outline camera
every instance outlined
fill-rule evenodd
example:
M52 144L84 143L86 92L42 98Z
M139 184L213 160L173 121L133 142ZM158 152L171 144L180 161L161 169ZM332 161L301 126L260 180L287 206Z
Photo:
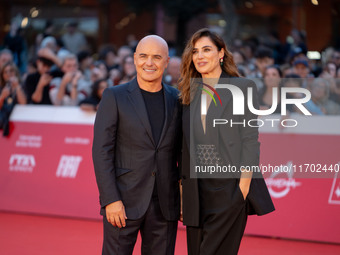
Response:
M61 70L57 69L53 69L55 70L51 70L47 72L45 72L54 78L59 77L63 77L64 74Z

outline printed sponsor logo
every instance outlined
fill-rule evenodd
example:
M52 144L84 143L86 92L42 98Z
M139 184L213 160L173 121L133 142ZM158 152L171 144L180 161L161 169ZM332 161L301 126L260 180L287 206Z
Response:
M329 204L336 204L340 205L340 181L339 174L338 171L335 175L333 180L331 189L330 194L328 201ZM340 165L340 162L339 163Z
M82 157L81 156L63 155L62 155L60 159L59 164L57 169L56 174L57 177L66 178L75 178L77 174L80 163L82 161Z
M75 144L84 145L88 145L90 144L90 140L89 138L75 137L65 137L64 142L66 144Z
M88 145L90 144L90 140L89 138L79 137L65 137L64 141L66 145L67 144L73 144Z
M42 136L30 135L20 135L17 140L16 143L16 147L33 148L40 148L42 144Z
M32 173L35 166L36 165L34 156L33 155L17 154L12 154L9 161L9 169L10 171L21 172L28 172Z
M270 177L265 180L270 194L273 198L281 198L287 196L291 189L295 189L296 187L301 186L301 182L297 182L293 177L294 173L292 169L292 163L290 160L286 165L282 165L280 166L281 170L272 173ZM282 175L287 175L287 178L282 178ZM288 172L287 169L291 169Z

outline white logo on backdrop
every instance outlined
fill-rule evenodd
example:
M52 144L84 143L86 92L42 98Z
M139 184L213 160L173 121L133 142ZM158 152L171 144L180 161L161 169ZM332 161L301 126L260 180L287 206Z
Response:
M65 137L64 142L66 144L75 144L84 145L88 145L90 144L90 140L89 138L75 137Z
M62 155L59 162L58 168L56 172L56 176L58 177L65 178L74 178L76 177L80 162L82 161L82 157L80 156Z
M17 154L12 154L9 161L9 169L10 171L27 172L32 172L34 167L35 167L36 163L35 164L35 159L33 155Z
M285 167L284 165L280 166L281 171L273 172L270 177L270 178L265 179L270 195L275 198L280 198L284 197L290 192L291 188L295 189L296 187L301 186L301 182L297 182L293 177L294 173L292 169L292 163L290 160ZM281 178L282 174L287 174L287 178ZM280 174L281 176L275 179L275 177ZM287 171L288 168L291 171Z
M329 204L339 204L340 206L340 179L338 177L338 172L336 172L334 177L331 189L330 195L328 201ZM339 165L340 163L340 162L338 163Z
M21 147L36 148L40 148L42 143L42 136L30 135L20 135L17 140L16 143L16 147Z

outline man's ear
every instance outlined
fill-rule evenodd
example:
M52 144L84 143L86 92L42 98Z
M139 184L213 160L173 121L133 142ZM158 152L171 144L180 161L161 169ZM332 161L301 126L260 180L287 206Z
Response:
M167 68L167 67L169 63L170 57L168 55L165 68Z

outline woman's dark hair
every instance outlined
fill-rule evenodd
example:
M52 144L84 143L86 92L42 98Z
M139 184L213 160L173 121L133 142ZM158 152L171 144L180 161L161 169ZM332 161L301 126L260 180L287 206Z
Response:
M223 63L222 70L231 76L236 77L240 76L238 72L236 64L234 62L231 52L227 48L225 43L219 35L212 31L206 28L203 28L194 33L188 42L185 48L182 56L181 69L181 76L178 87L180 91L180 96L182 103L188 105L193 98L194 94L197 89L198 84L192 84L190 79L196 78L200 78L201 74L197 71L194 65L192 60L194 45L200 38L204 37L208 37L213 43L217 47L218 51L224 50Z
M127 60L130 58L132 58L132 60L134 60L134 56L130 54L126 56L122 59L122 64L121 69L122 77L124 78L127 74L125 72L124 65L125 65Z
M98 59L101 60L105 61L106 57L109 52L111 52L115 55L117 55L117 51L115 47L116 46L110 45L104 45L106 46L102 46L102 48L100 50L98 55Z
M263 46L259 46L254 55L255 58L263 59L266 58L274 58L273 55L273 50L267 47L262 45Z
M80 51L77 55L78 62L80 63L87 58L91 56L90 52L86 50L82 50L84 51Z
M97 80L93 83L92 87L92 91L91 96L94 98L96 98L101 99L98 96L98 92L100 85L101 82L106 82L107 84L107 79L105 78Z
M265 68L265 74L268 69L273 69L277 70L280 77L281 79L282 77L282 72L279 66L277 65L270 65ZM258 93L261 98L264 94L265 94L267 90L267 86L264 84L263 83L263 87L259 89L259 93ZM282 79L279 84L279 88L283 87L282 86Z
M18 68L14 62L7 62L7 64L6 62L2 68L1 67L0 74L0 87L1 89L5 87L6 83L6 81L5 81L3 76L4 74L5 69L9 66L9 67L13 69L15 74L19 81L20 84L21 82L21 78L20 73Z
M280 77L282 78L282 74L283 75L279 65L277 65L273 64L275 65L270 65L265 68L265 70L272 69L276 69L278 72Z

